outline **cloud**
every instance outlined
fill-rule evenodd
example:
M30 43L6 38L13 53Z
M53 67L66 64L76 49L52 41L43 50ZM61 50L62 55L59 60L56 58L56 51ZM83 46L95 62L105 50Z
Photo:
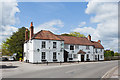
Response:
M77 26L81 27L85 25L87 23L84 21L82 22Z
M87 5L87 7L85 11L85 13L89 15L90 14L95 14L93 15L92 15L90 19L91 23L97 23L97 27L95 28L90 27L86 27L78 28L74 29L74 31L78 31L84 33L91 34L92 36L92 40L99 40L99 39L101 40L104 47L107 48L111 49L115 51L118 51L118 4L114 2L113 3L111 2L94 2L94 0L91 0Z
M41 30L49 30L55 33L55 32L59 32L59 28L60 28L64 27L64 23L60 20L51 20L53 21L46 22L42 24L38 25L40 26L35 27L35 33Z
M0 7L0 12L1 10L0 15L0 31L1 29L0 34L0 44L1 42L1 41L10 36L10 34L11 36L13 32L17 31L17 28L13 26L10 25L14 25L17 21L18 23L18 18L16 18L15 14L18 12L20 12L19 8L17 7L18 5L16 0L4 0L6 1L2 1L2 4L0 1L1 6Z
M91 27L84 27L82 28L76 28L72 31L77 32L79 32L83 34L85 33L89 34L93 34L94 31L95 33L95 29Z

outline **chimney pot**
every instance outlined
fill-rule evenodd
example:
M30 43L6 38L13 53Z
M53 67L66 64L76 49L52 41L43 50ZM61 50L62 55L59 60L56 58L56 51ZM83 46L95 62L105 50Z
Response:
M99 43L101 43L101 40L98 40Z
M26 27L25 36L25 41L28 40L28 29Z
M34 31L33 22L31 22L30 29L30 38L31 40L34 34Z

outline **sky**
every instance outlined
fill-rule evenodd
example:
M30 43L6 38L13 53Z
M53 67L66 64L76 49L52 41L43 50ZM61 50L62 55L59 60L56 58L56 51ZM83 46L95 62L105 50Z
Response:
M92 0L88 2L18 2L15 0L8 0L11 2L3 2L1 7L0 5L0 11L3 13L0 13L1 18L0 21L1 32L0 33L1 40L0 43L11 35L12 35L12 33L18 30L18 28L24 27L28 28L30 27L30 23L33 22L34 28L34 33L35 33L41 30L49 30L56 34L68 33L73 32L80 32L80 33L85 35L86 37L89 33L92 37L92 40L97 41L97 40L101 40L101 42L105 49L110 49L116 51L118 51L118 4L115 2L93 2L96 0Z

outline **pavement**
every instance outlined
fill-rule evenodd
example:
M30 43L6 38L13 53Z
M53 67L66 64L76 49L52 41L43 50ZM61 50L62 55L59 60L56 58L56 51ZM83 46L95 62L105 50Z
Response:
M51 63L47 65L48 64L33 64L21 62L16 61L18 62L2 62L2 65L4 65L3 69L0 69L1 72L2 70L2 78L102 78L104 75L106 73L118 65L118 61L109 61L93 62L81 62L77 63L79 62L73 63L62 63L62 65L59 64L61 63ZM116 75L117 69L116 70L114 73L115 73L112 77L117 78L114 75Z
M107 74L103 74L105 75L101 78L119 78L120 80L120 73L118 71L120 70L120 66L117 66L113 68L107 72L105 73Z

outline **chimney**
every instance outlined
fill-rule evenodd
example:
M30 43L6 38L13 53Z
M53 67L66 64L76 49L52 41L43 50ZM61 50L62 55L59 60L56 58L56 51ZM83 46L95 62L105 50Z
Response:
M91 42L91 37L89 33L88 37L88 41L89 39Z
M28 40L28 29L26 27L25 36L25 41Z
M98 40L99 43L101 43L101 40Z
M33 22L31 22L30 31L30 38L31 40L34 34L33 31L34 31Z

